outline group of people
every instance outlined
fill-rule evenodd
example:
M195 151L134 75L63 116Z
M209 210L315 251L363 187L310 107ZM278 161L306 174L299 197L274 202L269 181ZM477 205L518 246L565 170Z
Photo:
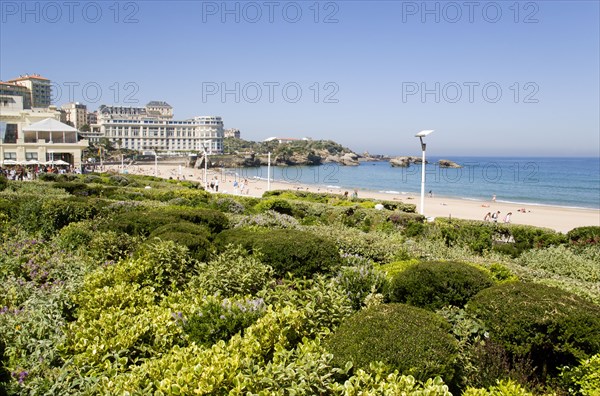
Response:
M239 182L235 179L233 183L234 194L237 195L249 195L249 184L247 179L243 179L245 180Z
M357 198L358 198L358 190L356 189L355 188L350 198L353 200ZM346 200L350 199L349 198L349 192L347 191L345 191L343 195L343 198Z
M491 221L492 222L496 223L499 221L501 212L499 211L493 213L489 212L485 215L483 220L487 222ZM508 212L504 218L504 223L510 223L511 221L512 212Z
M33 180L37 179L38 175L44 173L54 173L58 174L73 173L80 173L78 168L72 168L48 166L40 165L42 166L24 166L18 165L18 166L7 168L0 167L0 176L4 176L9 180L21 181L26 180Z

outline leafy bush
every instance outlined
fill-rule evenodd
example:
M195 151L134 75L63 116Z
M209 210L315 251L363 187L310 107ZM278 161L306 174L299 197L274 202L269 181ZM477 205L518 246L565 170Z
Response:
M334 366L344 367L347 362L353 362L354 367L368 370L371 363L381 361L392 369L397 369L400 373L413 375L419 380L425 381L428 377L441 376L448 383L454 379L456 369L454 365L457 348L455 340L448 334L449 326L442 318L435 314L421 309L401 304L383 304L361 310L343 322L328 341L328 348L334 355Z
M183 329L189 335L189 340L208 347L220 340L227 341L234 335L240 332L243 337L243 330L256 322L264 313L265 307L263 299L242 300L233 302L227 299L220 301L217 299L211 298L201 307L200 311L194 314L186 320Z
M600 226L588 226L586 227L579 227L573 229L567 233L567 238L571 244L581 246L579 245L600 244Z
M561 375L568 383L570 394L577 394L585 396L597 396L600 392L600 354L596 354L593 356L584 360L577 367L565 367Z
M510 380L497 381L497 385L491 386L487 389L478 389L470 387L463 394L463 396L533 396L533 393L528 392L527 390L520 385L514 381Z
M258 227L288 229L296 229L300 228L299 223L294 217L276 212L271 210L266 211L266 212L254 215L245 216L235 223L234 227Z
M214 203L215 208L220 211L225 212L239 214L244 213L245 209L244 205L236 200L228 197L218 198Z
M395 276L390 285L389 296L392 302L401 302L432 310L439 309L446 305L451 305L460 307L464 306L469 299L481 290L490 286L494 283L486 273L470 265L456 262L424 262L409 267Z
M3 191L8 185L8 181L6 177L4 175L0 175L0 191Z
M185 221L196 224L207 226L210 231L216 233L228 227L228 219L221 212L205 209L193 209L189 208L181 209L169 209L158 210L144 210L127 212L116 215L105 227L133 235L137 235L148 236L158 228L176 222Z
M371 262L366 261L355 266L346 266L341 269L335 279L346 292L348 297L353 307L356 311L365 305L365 298L372 293L379 293L383 292L387 282L385 274L374 268Z
M302 311L305 322L305 335L311 337L328 334L334 329L347 317L353 312L345 292L335 280L326 278L318 274L315 278L302 280L294 279L286 279L275 284L271 283L270 288L262 290L258 295L264 299L266 304L273 306L276 310L285 310L289 308Z
M367 233L357 229L340 226L313 226L307 228L310 232L323 238L326 238L334 242L337 247L342 253L361 256L377 263L385 263L390 262L399 256L404 254L403 249L403 238L397 233L391 234L375 231Z
M546 381L548 377L556 374L559 367L566 365L576 365L578 360L588 358L600 351L600 307L562 290L537 284L514 282L500 284L481 291L469 302L467 310L483 320L489 330L490 338L499 343L514 357L530 359L536 368L536 373L541 382Z
M48 199L28 200L20 205L16 220L27 230L33 232L39 231L43 236L50 236L62 228L70 223L93 218L97 215L100 209L99 202L91 200L82 200L75 198L69 199Z
M273 271L271 267L262 263L260 254L256 253L251 256L244 248L237 246L228 246L223 252L214 259L205 264L203 262L198 268L198 273L191 282L197 288L205 290L210 294L218 294L224 297L230 297L236 295L252 295L263 289L271 279Z
M600 267L598 264L600 261L600 249L596 246L587 246L579 249L579 253L563 245L552 246L542 249L538 249L525 252L517 259L517 263L525 267L547 271L551 273L570 278L590 282L600 282Z
M260 212L268 211L268 210L276 212L285 215L292 216L293 212L292 205L287 201L283 199L278 199L273 198L269 199L264 199L259 202L254 208Z
M166 224L154 230L150 235L150 240L158 238L164 241L172 241L188 248L193 257L201 261L208 257L212 250L212 246L208 239L209 233L205 227L184 221Z
M317 273L329 273L337 268L340 262L339 254L336 247L328 240L314 235L306 231L292 230L273 230L258 232L238 228L225 231L218 235L214 243L223 251L228 244L240 245L252 252L259 251L263 254L263 262L272 267L277 275L282 276L289 272L298 277L311 276Z

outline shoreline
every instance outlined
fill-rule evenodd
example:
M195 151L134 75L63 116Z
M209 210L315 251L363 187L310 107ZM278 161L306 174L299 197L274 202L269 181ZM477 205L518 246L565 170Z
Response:
M506 214L512 212L510 223L549 228L565 233L574 228L584 226L600 226L600 210L589 208L567 207L553 205L505 202L499 200L495 202L472 198L436 196L430 197L426 194L425 201L425 216L430 217L448 217L473 220L482 220L487 212L500 212L499 222L503 221ZM179 178L203 183L204 169L189 168L173 164L158 164L158 177L175 179ZM346 189L339 186L326 186L280 181L271 181L271 190L288 190L295 191L300 190L314 192L338 194L342 197L346 190L350 195L354 189ZM399 201L416 205L419 213L420 194L408 192L389 193L357 188L359 197L380 200ZM215 168L207 170L207 181L217 176L219 181L219 193L234 194L233 185L235 175L224 170ZM248 178L249 189L248 196L259 197L267 190L268 180L259 178ZM141 164L126 169L127 173L146 175L154 175L154 164ZM104 171L120 172L120 165L108 165Z

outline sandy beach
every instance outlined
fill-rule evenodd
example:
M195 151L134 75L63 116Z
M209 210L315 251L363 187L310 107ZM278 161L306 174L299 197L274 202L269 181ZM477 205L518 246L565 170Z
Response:
M562 232L566 232L576 227L585 226L600 226L600 210L540 205L503 203L500 196L498 202L442 197L433 197L425 196L425 216L430 217L448 217L464 219L482 220L487 213L500 211L499 219L501 223L508 212L512 212L511 223L530 225L549 228ZM158 164L158 176L164 178L183 179L203 182L204 170L189 168L175 164ZM419 211L420 198L418 194L391 194L358 189L358 196L362 198L371 198L377 200L396 200L417 205L417 211ZM271 190L300 190L316 192L338 193L343 196L345 190L321 187L313 185L272 181ZM219 193L234 194L234 175L224 172L219 169L209 169L207 176L208 181L216 176L219 180ZM249 190L248 196L260 197L268 188L267 180L248 179ZM135 174L154 175L155 171L154 164L142 164L128 167L125 172ZM105 167L106 171L121 172L120 166L114 165Z

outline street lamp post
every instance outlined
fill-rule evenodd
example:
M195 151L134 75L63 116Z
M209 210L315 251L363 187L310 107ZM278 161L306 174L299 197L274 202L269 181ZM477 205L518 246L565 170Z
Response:
M421 145L422 151L422 160L421 189L420 212L421 215L424 215L424 208L425 186L425 181L426 159L426 144L422 139L434 131L432 130L423 130L415 135L415 137L419 137Z
M154 176L157 177L158 175L158 169L157 156L158 158L156 150L154 150L155 162L154 172Z
M270 191L271 187L271 152L268 152L268 174L267 191Z
M200 143L202 144L204 161L204 187L206 191L208 190L207 177L207 151L204 143Z

